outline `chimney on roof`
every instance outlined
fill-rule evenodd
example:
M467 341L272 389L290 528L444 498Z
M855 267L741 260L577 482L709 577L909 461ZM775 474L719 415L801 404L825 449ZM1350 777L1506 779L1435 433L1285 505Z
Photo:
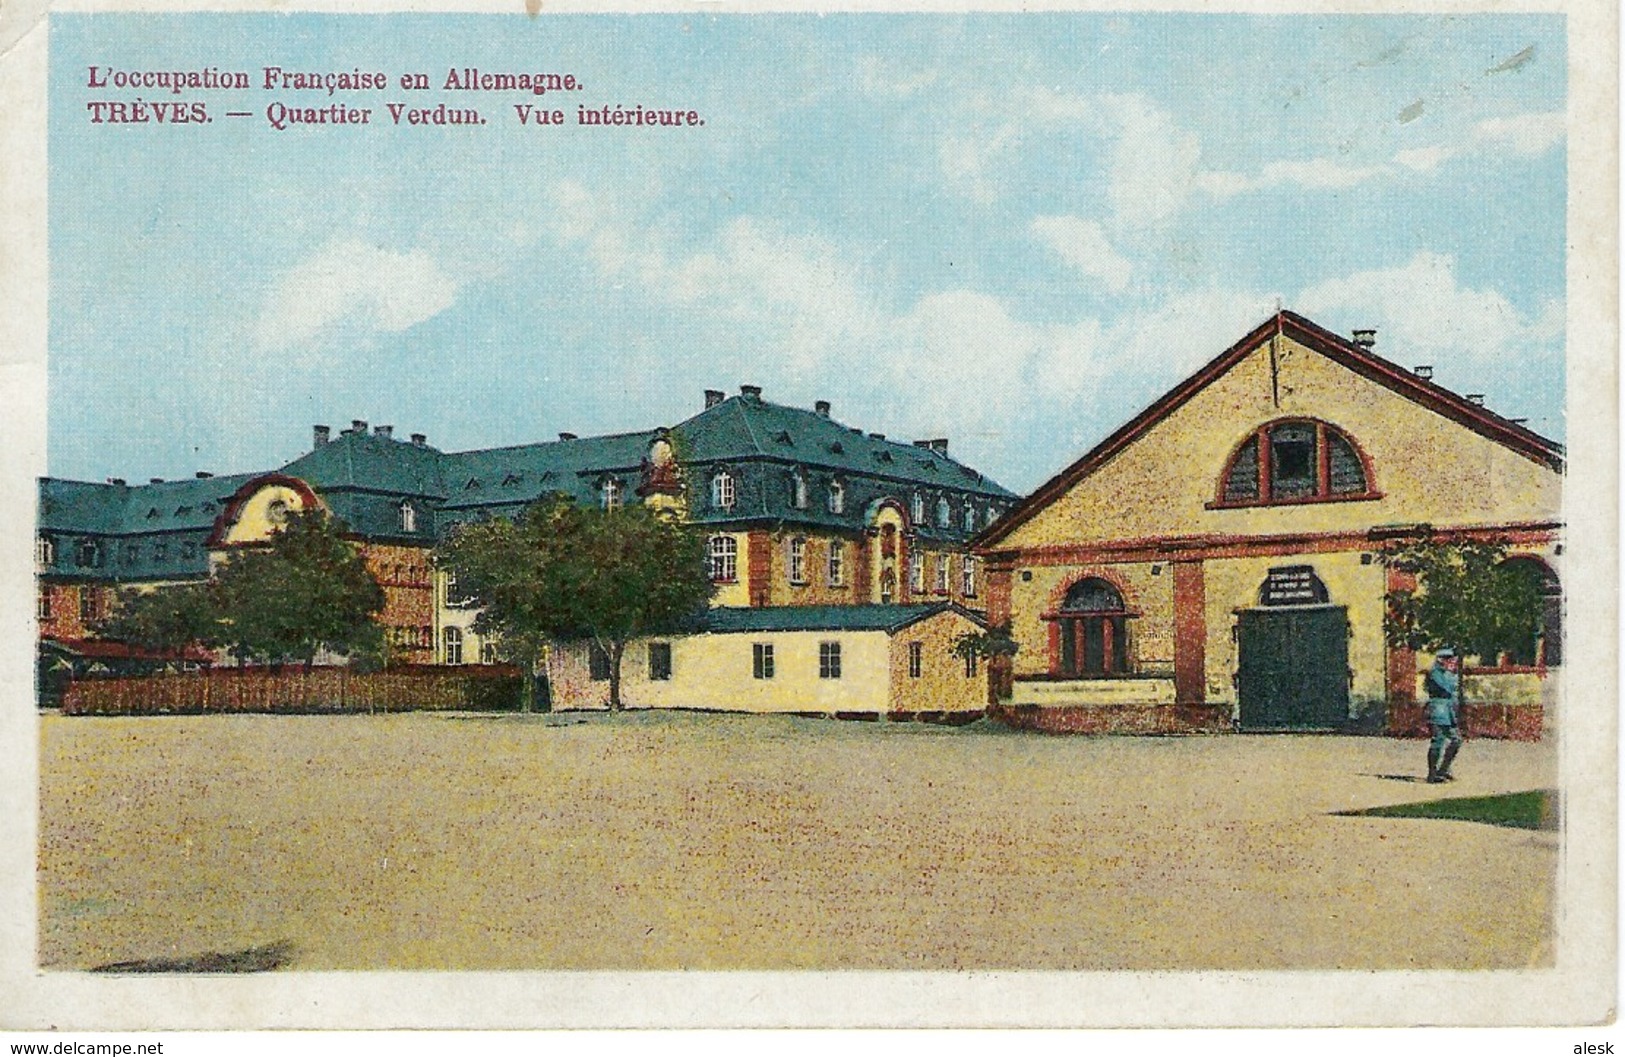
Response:
M214 475L208 471L197 471L195 474L196 479L204 480L211 479Z
M714 407L721 403L725 399L725 395L723 391L711 389L706 389L704 392L704 407L707 409Z
M374 428L375 435L388 439L392 439L393 425L379 425Z
M926 442L927 447L934 452L941 454L946 455L948 450L948 438L934 438Z
M1468 393L1465 398L1468 402L1476 406L1483 407L1485 404L1485 396L1481 393Z
M885 434L878 432L872 432L868 435L871 439L884 441L886 439Z
M319 447L330 442L331 436L331 431L329 426L325 425L315 425L313 428L313 447Z
M366 434L368 427L368 423L364 420L352 420L351 428L351 432L358 435L362 435Z
M831 407L830 401L826 400L817 400L814 405L814 410L819 416L827 418L830 417Z
M125 479L117 477L109 477L106 483L119 487L126 487L127 483Z
M560 431L557 438L561 441L569 441L579 439L576 433L566 432Z
M149 484L159 484L164 483L165 478L157 477L153 477L149 478Z
M414 433L410 435L411 444L421 447L426 446L427 439L425 434L421 433Z
M742 397L760 399L762 392L762 387L754 385L740 385L740 393Z
M1353 329L1352 335L1353 343L1361 348L1369 351L1374 348L1376 341L1376 330L1372 328Z
M1417 365L1414 370L1415 376L1423 380L1431 380L1433 376L1433 365Z

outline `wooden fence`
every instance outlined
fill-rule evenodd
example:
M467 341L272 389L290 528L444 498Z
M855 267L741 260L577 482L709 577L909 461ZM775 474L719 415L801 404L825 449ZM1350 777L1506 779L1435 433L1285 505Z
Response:
M431 710L514 710L520 706L521 680L518 670L510 666L401 666L364 674L337 667L264 669L215 669L194 673L123 677L74 679L65 690L61 707L64 715L147 715L221 713L356 713Z

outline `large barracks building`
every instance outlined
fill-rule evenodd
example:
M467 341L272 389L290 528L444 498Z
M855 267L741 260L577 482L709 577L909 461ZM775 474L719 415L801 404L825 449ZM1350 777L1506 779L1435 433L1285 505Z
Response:
M1564 455L1559 445L1431 381L1431 367L1403 368L1375 354L1373 331L1347 339L1283 311L1234 344L1042 486L976 541L988 571L988 620L1009 623L1019 651L993 673L995 697L1013 720L1047 729L1136 731L1403 728L1429 657L1386 645L1384 593L1415 584L1377 559L1384 547L1410 539L1497 540L1545 586L1540 635L1512 655L1487 659L1467 684L1468 698L1503 728L1538 722L1554 695L1561 656L1561 491Z
M144 483L41 480L36 555L42 664L81 673L114 669L141 660L120 644L97 641L91 630L121 585L163 585L205 578L233 549L262 543L291 512L321 506L345 522L387 598L382 617L396 659L452 665L494 660L495 649L472 629L476 612L431 560L434 543L461 522L511 515L553 492L607 507L636 502L664 505L708 532L708 561L717 589L709 631L679 639L633 644L623 665L623 699L629 704L868 715L980 711L986 703L985 674L947 652L954 636L982 627L986 576L966 544L1014 505L1015 495L949 455L946 439L900 442L838 422L824 401L807 410L770 403L751 385L733 397L707 390L701 411L674 427L467 452L441 452L419 433L402 440L390 428L357 421L337 433L317 425L311 451L272 472ZM549 673L556 706L599 706L607 701L607 667L585 647L552 650Z
M708 390L697 414L669 428L453 453L360 421L336 433L317 425L311 451L272 472L137 484L41 480L37 555L43 663L82 673L132 660L120 644L97 641L89 630L119 586L201 579L234 548L262 543L290 511L323 506L347 524L388 598L382 617L397 659L443 665L482 663L497 654L473 629L476 612L432 561L433 544L461 522L511 515L550 492L599 506L649 502L705 528L715 599L705 632L629 646L622 672L627 704L873 716L976 714L989 707L1016 723L1052 730L1125 731L1402 729L1417 722L1418 673L1432 659L1385 643L1385 593L1415 585L1379 559L1384 549L1410 539L1496 540L1544 586L1539 636L1468 677L1479 726L1538 727L1555 700L1562 648L1561 446L1432 381L1430 367L1404 368L1377 355L1372 331L1344 339L1291 312L1278 312L1023 500L948 455L946 439L901 443L838 422L824 401L807 410L770 403L751 385L732 396ZM599 707L607 700L607 661L584 646L552 649L548 675L557 707ZM956 635L1007 623L1018 650L987 668L949 654Z

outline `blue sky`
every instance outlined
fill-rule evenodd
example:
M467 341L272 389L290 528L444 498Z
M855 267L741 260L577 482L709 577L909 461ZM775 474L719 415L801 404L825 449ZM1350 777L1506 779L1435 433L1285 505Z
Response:
M949 436L952 453L1020 492L1041 482L1283 304L1337 331L1378 327L1378 350L1407 366L1434 363L1437 380L1563 438L1566 28L1561 16L1289 17L1059 13L1030 15L621 16L54 15L51 27L49 472L62 477L138 479L271 468L308 448L310 424L365 418L453 450L674 423L701 408L701 390L759 383L768 399L804 406L829 398L842 421L901 438ZM587 87L552 104L692 106L706 124L683 130L520 127L511 107L529 96L439 91L451 66L576 73ZM267 63L300 70L427 72L435 90L323 94L260 91L258 69ZM90 64L130 70L241 68L256 81L250 92L116 92L86 87ZM90 124L86 101L135 97L206 102L215 120L204 126ZM272 130L263 111L273 103L372 106L367 128ZM387 100L479 106L490 124L477 128L392 128L382 106Z

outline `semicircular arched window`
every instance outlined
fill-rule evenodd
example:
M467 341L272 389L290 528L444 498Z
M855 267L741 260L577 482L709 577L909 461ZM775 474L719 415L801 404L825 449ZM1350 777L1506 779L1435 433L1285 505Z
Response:
M1127 619L1130 615L1119 590L1112 583L1097 577L1090 577L1073 584L1066 594L1055 616L1056 634L1053 638L1055 652L1051 659L1052 669L1058 675L1072 677L1121 674L1129 671L1128 629Z
M1221 480L1217 506L1241 506L1380 498L1372 485L1368 464L1357 445L1340 429L1318 420L1281 420L1264 425L1239 445L1231 456Z

